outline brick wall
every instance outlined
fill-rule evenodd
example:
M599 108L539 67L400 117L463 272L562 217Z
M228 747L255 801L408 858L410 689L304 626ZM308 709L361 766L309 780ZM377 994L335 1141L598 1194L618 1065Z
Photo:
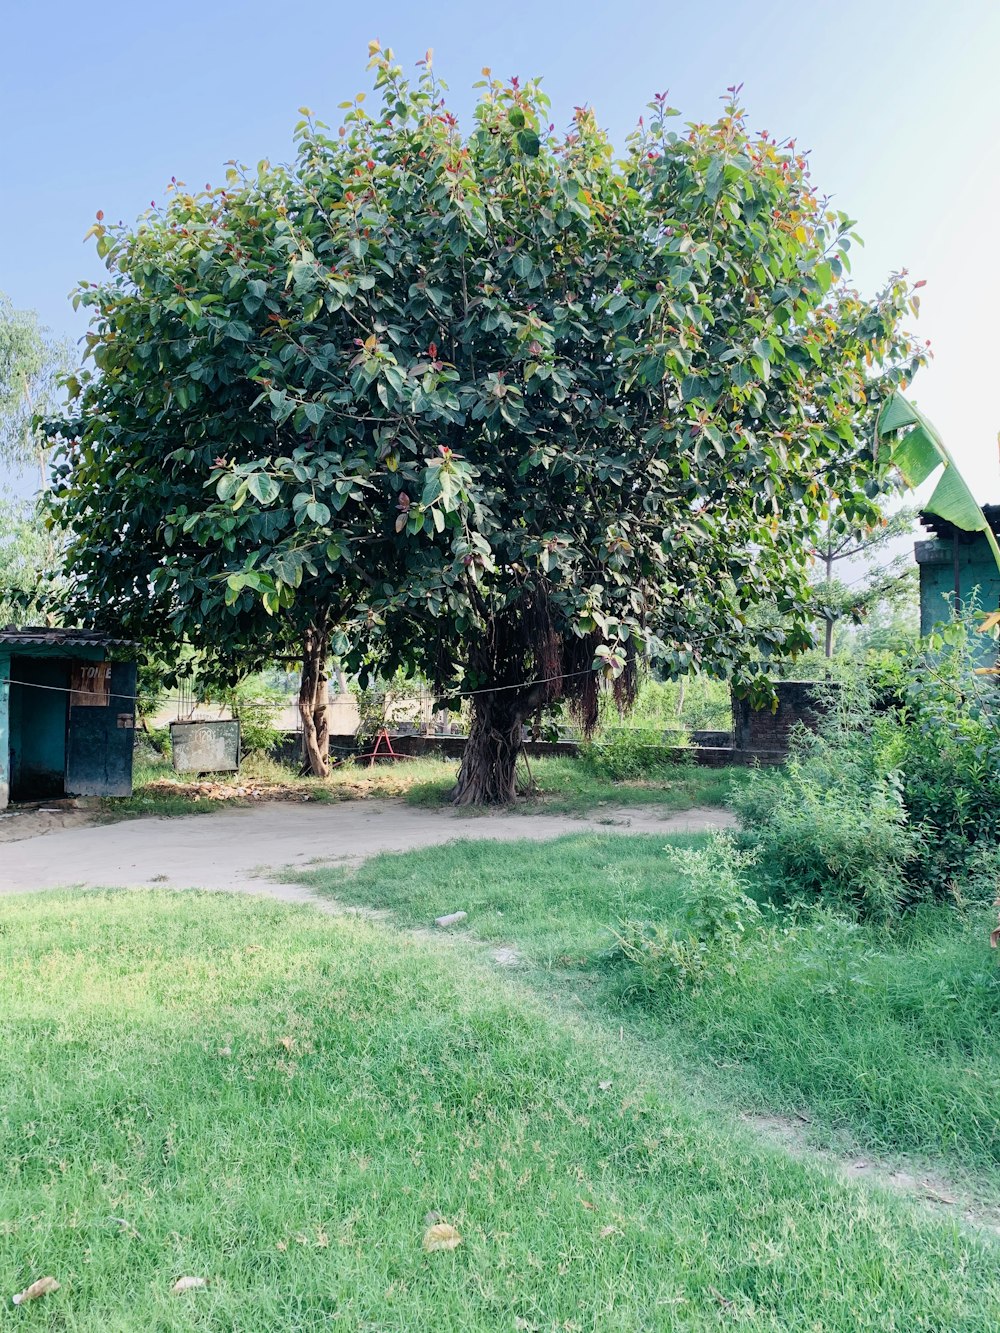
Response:
M733 700L735 748L742 751L757 750L783 754L787 753L790 734L794 726L800 722L813 729L823 708L822 693L830 688L829 683L819 684L809 681L782 681L775 684L778 700L777 708L773 713L769 707L754 711L747 700Z

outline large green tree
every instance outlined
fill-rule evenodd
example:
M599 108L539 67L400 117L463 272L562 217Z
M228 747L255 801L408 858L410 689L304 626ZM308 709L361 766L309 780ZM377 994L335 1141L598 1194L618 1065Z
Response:
M852 223L818 196L796 145L749 133L735 89L716 123L683 125L658 95L618 161L590 109L577 108L567 134L555 134L540 85L484 77L470 130L463 134L427 61L415 85L375 46L376 109L358 95L335 133L303 111L294 164L230 170L225 188L190 194L181 184L135 227L93 227L110 275L77 297L91 309L90 366L77 377L77 408L59 468L53 516L68 531L77 614L157 642L185 638L227 660L303 642L307 681L316 680L333 634L348 663L423 670L441 691L473 690L473 724L455 795L458 802L511 800L524 720L564 701L592 726L602 676L627 706L641 661L654 656L669 674L702 667L751 687L761 655L794 652L810 643L809 550L818 543L830 490L851 522L874 522L887 461L859 427L892 382L912 372L920 352L900 328L911 291L900 276L869 302L845 284ZM312 736L313 765L322 772L321 737Z

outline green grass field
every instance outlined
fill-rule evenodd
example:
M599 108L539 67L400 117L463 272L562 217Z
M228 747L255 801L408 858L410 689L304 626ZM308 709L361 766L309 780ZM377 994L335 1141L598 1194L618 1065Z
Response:
M0 935L0 1131L0 1291L8 1297L45 1273L58 1278L62 1289L6 1316L11 1327L113 1333L141 1330L320 1330L607 1330L938 1331L978 1333L1000 1326L1000 1247L895 1199L762 1147L732 1120L698 1101L680 1070L638 1043L608 1041L606 1029L581 1011L574 1019L464 951L375 924L241 897L143 892L5 898ZM420 1241L435 1215L458 1228L464 1243L454 1252L426 1254ZM207 1289L173 1297L169 1288L181 1276L206 1277Z
M458 761L434 757L404 758L395 763L344 764L333 769L328 779L302 778L293 769L253 755L244 761L238 774L217 774L216 793L199 793L197 777L175 774L167 760L148 756L136 762L133 797L104 799L101 806L107 818L200 814L225 805L246 803L250 798L234 794L237 789L253 788L264 799L304 799L332 802L345 800L402 798L411 804L432 808L446 803L457 776ZM698 805L723 805L734 783L744 780L744 770L702 768L679 763L652 777L617 782L599 775L578 760L563 757L532 760L530 771L535 787L515 808L519 813L585 813L607 805L631 806L656 805L668 810L688 810ZM462 812L469 818L481 812L471 808Z
M697 845L703 838L577 835L542 844L457 843L400 856L375 857L353 873L328 868L309 875L310 885L352 902L391 909L402 925L422 925L459 908L470 913L461 930L481 940L516 946L536 970L545 970L584 999L594 1014L615 1029L623 1022L666 1051L684 1050L692 1064L709 1070L728 1098L746 1109L808 1113L813 1140L832 1146L844 1142L872 1151L937 1158L1000 1201L1000 969L987 941L990 914L983 908L963 916L946 907L924 910L891 931L856 927L830 918L775 916L748 937L736 968L719 970L700 991L630 997L630 971L609 966L610 928L623 918L669 922L676 918L678 879L663 851L664 845Z

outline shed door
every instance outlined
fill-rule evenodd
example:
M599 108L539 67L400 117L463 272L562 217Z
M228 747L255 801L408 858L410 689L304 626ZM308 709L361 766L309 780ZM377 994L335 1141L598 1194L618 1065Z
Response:
M65 790L71 795L124 796L131 795L134 739L134 703L136 668L134 663L112 663L106 696L98 702L95 698L79 703L83 690L71 694Z
M11 798L16 801L33 801L63 797L66 756L68 664L65 660L14 655L11 662L10 711L10 746Z

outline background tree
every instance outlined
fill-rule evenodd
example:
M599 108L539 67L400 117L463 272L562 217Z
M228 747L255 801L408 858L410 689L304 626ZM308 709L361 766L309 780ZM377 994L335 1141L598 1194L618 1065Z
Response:
M59 378L67 373L76 357L67 343L52 338L33 311L17 310L6 295L0 292L0 461L20 470L35 469L41 490L48 485L48 439L36 426L36 419L55 410L59 396Z
M902 276L866 302L844 283L852 223L818 198L796 146L749 134L734 90L719 121L674 129L674 111L657 95L619 162L590 110L579 107L567 134L555 135L540 86L485 77L470 133L464 137L427 60L416 87L374 46L378 108L370 115L360 94L336 134L304 112L292 167L231 168L226 188L193 195L180 186L135 228L94 226L110 278L78 295L94 314L88 343L94 365L77 379L78 403L58 472L53 517L69 534L76 614L157 641L186 638L230 658L302 641L308 679L339 629L348 667L420 670L442 691L474 691L472 725L455 795L458 802L512 800L523 722L540 709L568 701L587 730L594 725L602 675L627 707L641 662L654 656L669 675L701 667L752 688L761 652L791 653L810 643L809 551L821 537L831 488L851 523L875 522L886 459L872 454L855 423L921 355L899 327L910 293Z
M48 530L36 500L26 498L32 470L41 489L48 485L48 438L36 427L36 414L53 411L58 400L57 380L70 364L69 347L50 338L33 312L15 309L9 298L0 292L0 461L4 466L4 480L0 484L0 625L35 620L50 622L56 614L58 573L61 562L60 538Z
M850 523L833 498L819 545L815 550L814 598L823 631L825 657L833 657L835 629L845 621L859 626L878 609L890 614L913 604L917 573L910 551L900 551L900 544L913 536L916 514L914 508L903 508L869 525Z

